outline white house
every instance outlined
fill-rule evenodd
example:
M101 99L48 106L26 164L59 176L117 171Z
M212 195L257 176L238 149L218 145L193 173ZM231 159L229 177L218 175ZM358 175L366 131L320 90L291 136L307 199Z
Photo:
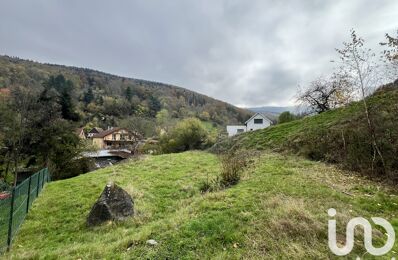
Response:
M266 114L260 113L255 113L251 118L246 121L244 125L227 125L227 128L228 136L233 136L237 134L249 131L252 131L266 128L272 125L272 120L268 118Z

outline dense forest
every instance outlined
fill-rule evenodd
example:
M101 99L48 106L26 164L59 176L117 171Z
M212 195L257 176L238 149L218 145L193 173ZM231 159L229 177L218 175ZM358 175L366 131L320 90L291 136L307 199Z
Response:
M242 122L250 116L249 112L226 103L186 89L166 84L117 76L89 69L39 63L8 56L0 56L0 88L9 88L15 86L21 86L39 89L43 87L43 83L51 76L62 75L71 82L71 100L75 106L76 112L82 127L89 124L105 128L123 123L130 117L137 125L149 123L141 121L143 117L150 121L161 111L160 116L175 119L194 117L220 125Z

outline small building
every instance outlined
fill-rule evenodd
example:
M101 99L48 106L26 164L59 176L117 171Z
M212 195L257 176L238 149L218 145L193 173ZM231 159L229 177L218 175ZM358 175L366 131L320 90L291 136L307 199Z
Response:
M233 136L233 135L241 133L246 132L246 126L244 125L227 125L227 131L229 136Z
M135 132L131 132L124 128L113 128L103 131L92 136L93 145L99 149L129 149L134 148L134 144L135 146L141 138L141 135Z
M98 127L95 127L91 129L87 134L87 138L91 138L96 134L98 134L104 131L102 128Z
M83 128L78 128L77 130L76 128L76 133L80 139L86 139L86 136Z
M233 136L237 134L249 131L253 131L255 130L267 128L273 124L272 120L265 114L263 113L256 113L243 124L245 125L227 125L227 128L228 136Z

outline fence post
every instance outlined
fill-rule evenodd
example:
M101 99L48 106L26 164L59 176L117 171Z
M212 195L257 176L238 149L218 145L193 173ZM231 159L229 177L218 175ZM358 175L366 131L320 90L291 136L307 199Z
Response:
M40 179L40 173L42 172L39 172L37 184L36 193L36 199L38 197L39 193Z
M31 189L31 179L32 179L30 175L29 180L28 189L27 204L26 210L27 214L29 210L30 197Z
M44 185L44 170L40 171L42 172L41 177L40 184L41 182L41 187L40 191L43 189Z
M11 246L12 238L12 234L13 216L14 205L15 193L15 185L12 190L11 204L10 208L10 212L9 225L8 230L7 247L7 251L9 251Z

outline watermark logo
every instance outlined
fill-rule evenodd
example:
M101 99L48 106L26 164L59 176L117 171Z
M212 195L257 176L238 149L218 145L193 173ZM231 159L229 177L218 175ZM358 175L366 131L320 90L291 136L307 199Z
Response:
M382 218L378 217L373 217L371 218L374 223L382 227L386 230L387 237L387 241L383 247L377 248L373 246L372 241L372 227L370 223L367 219L361 217L357 217L352 219L347 223L346 230L346 242L344 246L340 248L337 244L336 233L336 219L329 219L328 224L328 244L331 251L336 255L340 256L344 256L348 254L352 251L354 244L354 231L356 226L362 226L364 230L364 245L368 253L377 256L383 255L387 253L391 250L394 245L395 241L395 233L393 228L391 224L386 220ZM328 210L328 215L331 217L335 217L337 212L333 207Z

